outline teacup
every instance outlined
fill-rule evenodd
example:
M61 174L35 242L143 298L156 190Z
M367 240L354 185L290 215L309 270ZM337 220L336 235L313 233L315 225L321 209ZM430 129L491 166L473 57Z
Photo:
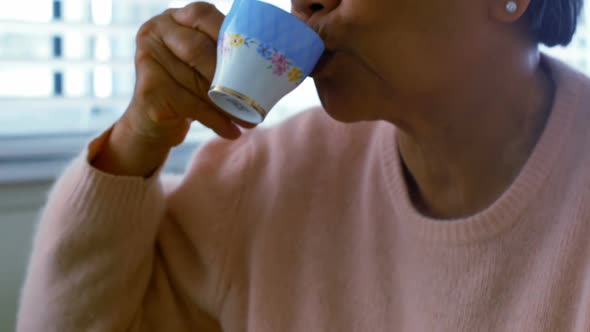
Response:
M231 116L246 122L254 124L260 124L279 100L297 87L312 71L324 51L324 44L319 35L301 20L286 11L267 3L257 0L236 0L223 23L218 40L216 72L208 94L212 101Z

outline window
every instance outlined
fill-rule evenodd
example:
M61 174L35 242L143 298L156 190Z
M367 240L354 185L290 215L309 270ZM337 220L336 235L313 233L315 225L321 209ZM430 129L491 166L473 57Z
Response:
M135 34L141 23L169 7L181 7L190 2L185 0L30 0L24 1L0 0L0 180L15 177L7 169L7 165L12 165L12 170L27 170L22 164L27 161L33 174L44 168L38 163L50 160L64 160L76 153L88 138L106 128L118 118L129 102L134 85L133 55ZM269 116L265 124L273 124L288 116L319 102L312 82L307 80L294 92L281 101ZM571 46L567 48L556 48L547 51L562 58L590 74L590 56L588 52L588 40L590 36L589 12L586 8L585 17ZM195 123L188 141L195 143L212 136L212 132ZM233 0L212 0L220 10L227 13ZM289 10L290 0L263 0ZM52 174L56 171L48 171L43 174Z

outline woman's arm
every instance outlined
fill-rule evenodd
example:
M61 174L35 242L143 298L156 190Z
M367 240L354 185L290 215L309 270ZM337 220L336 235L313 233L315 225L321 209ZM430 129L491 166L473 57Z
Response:
M241 180L227 177L221 170L240 172L240 164L235 164L236 155L231 150L241 145L219 140L198 157L195 166L177 187L167 192L163 188L156 170L164 162L170 149L183 141L193 121L197 121L212 129L222 137L236 139L242 135L234 123L208 101L207 88L213 77L216 60L216 42L224 17L214 6L203 2L197 2L180 9L170 9L143 24L136 37L137 47L135 59L136 79L134 94L129 106L112 130L91 145L88 156L73 163L53 189L40 220L21 300L17 328L19 332L118 331L190 331L208 329L219 304L214 290L222 278L215 272L225 251L217 245L227 243L226 232L215 233L232 218L232 212L227 213L227 204L237 196L233 185Z
M40 219L20 304L17 331L125 331L137 316L153 269L153 255L156 232L164 217L164 200L161 186L157 178L148 179L115 177L91 168L82 158L72 164L55 186Z
M224 279L220 272L226 251L223 245L228 242L226 228L233 214L225 204L240 195L226 181L232 181L228 173L241 173L243 144L219 140L208 144L198 153L187 175L182 179L161 181L157 173L150 178L117 176L110 175L93 168L88 161L108 134L90 145L89 156L75 161L56 184L40 219L21 300L17 328L18 332L122 331L218 331L215 318L220 307L219 285ZM226 197L220 206L220 197L214 193L216 188L236 197ZM186 205L199 212L186 214Z

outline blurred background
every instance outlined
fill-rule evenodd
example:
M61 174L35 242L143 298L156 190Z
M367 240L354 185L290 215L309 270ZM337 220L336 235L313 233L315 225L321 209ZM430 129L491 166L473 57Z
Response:
M190 1L146 0L0 0L0 331L13 331L18 295L24 273L36 219L51 183L71 158L78 154L88 139L105 129L119 117L129 101L134 85L133 59L135 34L142 22L170 7L182 7ZM546 50L590 74L590 10L586 10L576 37L569 47ZM294 92L281 101L264 124L272 125L299 111L319 103L312 81L307 80ZM195 124L187 141L174 151L167 165L167 171L182 172L187 159L199 144L212 136L211 132ZM226 14L232 4L232 0L213 0L218 8ZM290 0L264 0L285 9L290 11Z

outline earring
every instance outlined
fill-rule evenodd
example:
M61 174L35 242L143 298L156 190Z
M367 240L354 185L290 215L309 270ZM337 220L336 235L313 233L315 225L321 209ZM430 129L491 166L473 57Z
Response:
M510 13L515 13L517 11L518 7L517 3L514 1L508 1L506 5L506 10Z

